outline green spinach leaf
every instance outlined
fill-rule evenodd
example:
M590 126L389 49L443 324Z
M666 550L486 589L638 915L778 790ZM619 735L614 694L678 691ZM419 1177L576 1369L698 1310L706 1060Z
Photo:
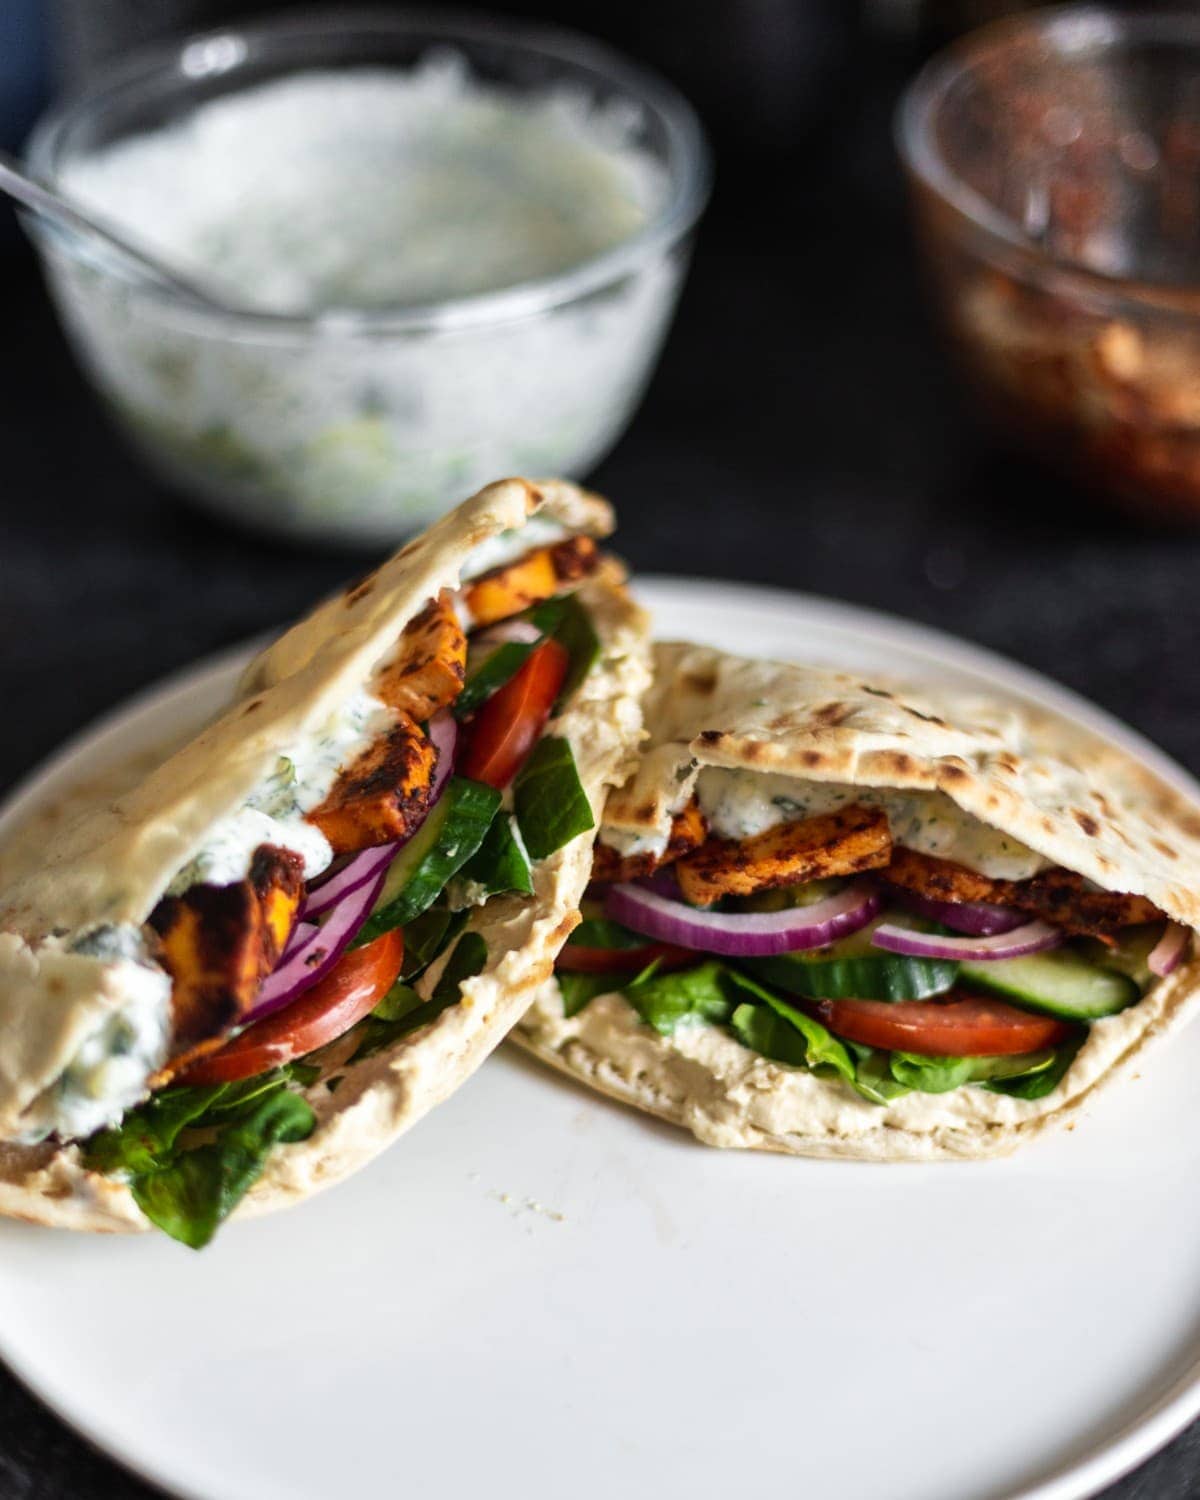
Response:
M261 1095L253 1111L223 1129L214 1141L179 1154L163 1168L135 1176L130 1184L132 1195L147 1219L175 1239L197 1250L209 1244L218 1226L229 1215L261 1175L272 1147L281 1142L299 1142L312 1133L316 1117L309 1103L284 1087Z
M579 835L595 826L595 819L580 780L571 747L566 739L549 735L538 742L513 783L515 814L525 848L532 860L546 858Z
M601 917L591 917L583 920L567 940L567 944L602 949L635 949L647 946L651 941L644 936L633 932L613 920Z
M361 1039L349 1061L359 1062L430 1022L459 1000L462 983L482 971L488 958L486 942L479 933L468 931L460 938L434 988L430 999L409 1006L407 996L398 996L395 1005L396 1019L382 1018L374 1012L361 1023ZM395 993L398 986L384 1000L390 1000Z
M552 636L568 652L569 666L556 703L556 712L574 694L593 668L600 655L601 645L589 613L574 593L559 596L533 608L530 612L532 623L547 636Z
M719 960L707 960L694 968L662 974L655 972L653 966L624 987L622 993L644 1021L664 1036L670 1036L681 1023L706 1022L723 1025L729 1021L736 1004L730 994L727 971ZM614 981L610 975L607 983L611 989Z
M423 1003L417 991L404 982L396 982L369 1014L382 1022L395 1022L403 1019Z
M134 1174L156 1170L170 1156L182 1131L200 1120L230 1087L224 1083L205 1087L181 1087L164 1089L142 1105L127 1112L117 1126L98 1131L83 1144L83 1158L88 1169L103 1173L124 1172Z
M555 975L561 993L564 1017L570 1018L582 1011L591 1000L604 993L620 993L624 976L611 974L577 973L559 970Z
M843 1042L834 1036L822 1024L782 999L740 971L730 970L730 979L737 989L753 996L764 1004L770 1014L790 1028L804 1043L802 1065L823 1076L836 1075L851 1083L856 1079L854 1064ZM756 1023L743 1018L743 1029L754 1027L756 1033L792 1055L780 1059L791 1062L798 1049L761 1017ZM766 1055L780 1057L780 1052L767 1052Z
M512 817L501 812L494 819L480 847L459 871L459 877L479 885L490 895L507 893L532 894L533 887L531 867Z
M911 1092L909 1086L897 1080L891 1072L889 1052L847 1040L845 1044L856 1065L856 1071L853 1086L860 1095L872 1103L884 1105Z
M967 1084L1017 1079L1027 1080L1042 1073L1054 1065L1055 1058L1054 1050L1004 1057L934 1057L903 1052L890 1053L890 1069L894 1078L912 1090L934 1094L948 1092Z
M467 911L453 912L444 904L438 902L416 917L404 927L405 951L400 976L407 983L413 983L449 944L465 924L469 916Z

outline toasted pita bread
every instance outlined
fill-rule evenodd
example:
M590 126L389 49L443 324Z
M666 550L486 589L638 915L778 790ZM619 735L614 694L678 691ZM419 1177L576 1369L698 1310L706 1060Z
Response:
M922 690L797 665L741 659L704 648L668 643L655 648L655 679L644 705L649 736L633 778L609 798L602 832L663 834L704 766L741 768L857 787L939 790L976 818L1107 890L1140 894L1190 929L1200 924L1200 809L1132 757L1088 730L1032 706ZM941 1095L910 1093L883 1107L860 1098L846 1085L771 1061L710 1026L679 1027L670 1039L646 1027L620 995L602 996L566 1020L555 981L545 984L513 1038L546 1061L612 1096L686 1128L708 1144L873 1160L960 1158L1003 1154L1052 1123L1061 1123L1101 1083L1129 1070L1152 1040L1183 1024L1200 1004L1200 960L1192 958L1122 1013L1092 1022L1086 1041L1057 1087L1043 1099L1026 1101L967 1085Z
M567 483L513 479L489 486L359 584L323 605L259 656L244 674L241 695L226 713L132 788L57 826L45 863L21 857L3 862L15 874L0 898L0 1032L19 1041L21 1016L5 1010L5 978L46 958L46 935L103 921L141 922L212 824L240 804L280 754L367 680L406 624L442 588L455 588L473 548L539 514L596 536L612 528L608 505ZM462 998L428 1026L348 1068L335 1094L318 1083L307 1093L319 1123L307 1141L275 1148L264 1175L236 1212L250 1216L298 1201L362 1166L456 1088L498 1043L551 971L556 951L578 920L578 902L590 870L590 834L536 864L534 896L493 898L473 912L468 927L484 937L489 954L485 970L462 986ZM648 680L647 620L625 592L620 566L608 561L578 588L602 643L601 659L550 729L570 741L581 781L598 818L607 790L628 775L641 724L639 700ZM0 1145L0 1213L39 1223L97 1232L148 1228L124 1184L83 1169L78 1146ZM78 994L53 1028L0 1055L0 1124L59 1074L83 1019L104 1013L104 965L96 983ZM429 995L445 959L424 975L417 988ZM34 811L32 828L46 828Z

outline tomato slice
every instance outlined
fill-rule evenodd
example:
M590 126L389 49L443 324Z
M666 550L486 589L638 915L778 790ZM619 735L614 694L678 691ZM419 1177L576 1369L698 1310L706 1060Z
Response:
M695 951L671 945L653 943L631 948L605 948L568 944L561 949L555 966L563 971L584 973L637 972L657 960L661 970L677 968L701 961L702 955Z
M823 1000L812 1003L816 1015L836 1034L869 1046L933 1056L1009 1056L1055 1046L1070 1034L1070 1026L1056 1018L1028 1013L999 1000L963 995L956 991L952 1000L893 1002L861 1000Z
M337 1038L373 1009L398 978L404 954L403 931L397 927L362 947L348 951L325 978L283 1009L255 1023L215 1053L187 1068L176 1081L185 1085L209 1085L250 1078L298 1058Z
M549 638L533 649L519 670L483 704L474 716L466 749L457 767L461 775L499 789L506 787L530 753L552 711L569 667L569 654L559 642Z

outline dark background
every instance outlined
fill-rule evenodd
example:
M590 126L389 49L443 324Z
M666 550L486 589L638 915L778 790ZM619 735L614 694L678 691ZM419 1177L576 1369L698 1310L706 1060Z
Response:
M592 478L620 506L620 546L636 569L745 579L837 596L914 618L999 650L1066 683L1139 727L1192 770L1200 771L1200 539L1140 526L1032 467L975 425L931 328L906 230L903 188L889 133L898 88L937 39L962 22L963 4L916 23L911 6L879 0L859 11L850 0L585 0L511 8L516 13L566 19L661 67L698 105L715 144L718 184L664 362L631 431ZM178 503L140 470L110 429L67 353L25 243L0 221L0 317L6 357L0 363L0 672L8 730L0 740L0 792L89 719L166 672L290 617L368 559L311 553L225 528ZM0 1500L132 1500L152 1493L75 1438L0 1370ZM56 77L80 76L95 55L175 22L263 11L264 6L60 0ZM1200 1429L1195 1429L1109 1494L1129 1500L1200 1493ZM1 45L35 47L32 4Z

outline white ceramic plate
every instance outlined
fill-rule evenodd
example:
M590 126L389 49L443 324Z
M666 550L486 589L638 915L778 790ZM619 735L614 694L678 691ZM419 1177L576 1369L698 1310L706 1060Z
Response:
M198 1256L158 1236L86 1239L10 1224L0 1225L0 1354L29 1386L99 1445L171 1491L205 1500L322 1500L341 1493L611 1500L614 1495L719 1496L773 1492L896 1500L1064 1500L1092 1493L1167 1440L1200 1410L1200 1125L1194 1102L1200 1027L1152 1058L1139 1077L1096 1101L1071 1133L1047 1137L1005 1162L909 1166L827 1163L718 1151L579 1089L506 1050L368 1171L295 1211L232 1228ZM662 634L911 675L935 674L1042 699L1109 732L1196 795L1200 788L1137 737L1045 680L922 628L804 596L662 579L641 585ZM168 683L68 750L18 799L23 803L102 761L178 731L219 705L243 653Z

